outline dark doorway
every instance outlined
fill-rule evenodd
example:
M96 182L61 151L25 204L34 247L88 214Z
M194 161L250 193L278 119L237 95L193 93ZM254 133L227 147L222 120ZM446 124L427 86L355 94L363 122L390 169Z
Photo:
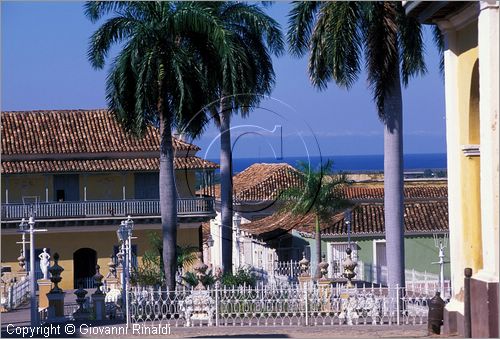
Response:
M94 287L93 277L96 273L97 256L97 252L90 248L81 248L73 253L74 284L74 288L79 288L80 282L83 288L90 288Z
M135 199L159 199L159 173L137 173L134 175L135 187Z
M53 184L54 188L54 196L55 200L59 202L68 201L79 201L79 176L76 174L65 174L63 175L54 175L54 180Z

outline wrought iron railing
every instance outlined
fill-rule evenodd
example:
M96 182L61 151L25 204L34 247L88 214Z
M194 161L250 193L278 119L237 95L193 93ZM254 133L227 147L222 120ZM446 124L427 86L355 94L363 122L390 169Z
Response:
M113 201L91 201L59 202L49 202L39 203L35 206L37 219L68 218L112 217L124 217L128 215L137 216L160 216L160 204L159 200L115 200ZM201 215L199 216L215 214L213 198L207 197L201 198L179 198L177 202L178 215L180 216ZM12 204L2 204L2 220L20 219L29 215L28 206L21 203L14 203Z
M302 285L296 284L281 286L260 285L256 287L211 287L206 290L180 289L170 291L147 288L134 288L129 293L129 302L130 322L135 323L143 322L168 324L173 327L210 325L215 326L289 326L350 325L414 325L427 323L428 297L414 292L409 292L398 287L390 288L377 287L365 285L361 288L347 289L342 285L319 285L310 283Z

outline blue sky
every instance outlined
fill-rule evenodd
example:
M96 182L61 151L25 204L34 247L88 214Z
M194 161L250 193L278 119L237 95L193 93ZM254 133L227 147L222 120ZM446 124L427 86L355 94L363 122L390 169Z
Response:
M5 2L1 3L2 33L2 96L1 106L3 111L18 110L102 108L106 106L104 91L106 70L96 71L91 68L86 55L88 38L98 26L85 19L81 2ZM366 74L362 73L358 81L349 91L339 88L332 82L326 90L320 92L311 86L307 72L307 57L299 59L285 55L274 60L276 75L276 85L271 98L263 101L260 108L256 108L247 120L236 117L233 121L233 138L240 136L234 147L234 157L273 156L272 151L279 152L281 143L277 133L270 133L276 124L282 126L284 156L318 155L320 149L323 155L383 154L383 127L377 116L371 93L367 87ZM438 69L438 55L431 38L430 30L426 30L426 57L428 72L425 76L414 79L403 92L404 118L404 153L445 153L445 130L444 83ZM194 142L202 147L208 158L216 158L218 154L217 130L211 125L202 137ZM286 31L287 15L290 5L285 2L277 2L266 10Z

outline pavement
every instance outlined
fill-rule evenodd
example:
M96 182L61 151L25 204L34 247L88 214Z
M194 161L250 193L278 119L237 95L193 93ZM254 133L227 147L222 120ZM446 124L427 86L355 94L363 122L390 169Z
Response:
M137 325L127 329L126 324L118 323L96 326L90 322L86 324L76 323L54 324L38 329L38 333L32 333L30 327L2 327L2 338L18 338L23 337L23 332L25 328L25 337L31 337L40 338L44 337L59 338L98 338L102 337L125 338L252 338L417 338L428 337L426 325L405 325L395 326L375 325L340 326L264 327L203 327L177 328L166 325L147 326ZM3 322L2 326L7 325Z
M1 332L1 338L9 338L32 337L37 338L50 337L95 338L104 337L133 338L137 337L146 338L215 338L219 337L232 338L360 338L415 338L428 337L427 325L358 325L352 326L344 325L326 326L322 325L302 326L259 326L197 327L172 327L165 324L136 324L128 330L123 320L108 321L97 325L94 320L83 323L69 322L65 323L48 325L34 329L29 327L30 323L30 305L28 303L13 311L0 314ZM73 298L70 293L67 293L68 301Z

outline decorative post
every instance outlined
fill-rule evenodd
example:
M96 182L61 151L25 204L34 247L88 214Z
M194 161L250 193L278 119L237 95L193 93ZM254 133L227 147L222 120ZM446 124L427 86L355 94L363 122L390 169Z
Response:
M105 298L106 294L101 289L103 284L102 282L103 276L100 272L100 266L96 264L96 273L93 278L94 278L95 284L97 288L95 292L91 297L93 302L95 315L95 319L99 321L104 320L106 315L105 308Z
M327 278L329 264L326 261L325 255L323 253L322 258L322 260L318 266L319 267L320 275L320 280L323 281L328 280L328 276Z
M353 288L354 286L352 283L352 279L357 275L354 271L357 265L357 262L352 260L351 256L352 250L348 247L346 251L347 256L343 263L344 269L343 275L347 280L346 287L349 288Z
M124 282L123 262L122 246L121 246L119 251L116 255L116 262L117 260L116 269L116 275L118 279L119 289L123 288Z
M17 275L18 281L22 281L25 279L26 279L28 273L26 270L26 260L23 249L21 249L20 254L20 255L17 259L18 261L19 269L16 275Z
M86 296L88 292L84 289L82 283L80 283L79 288L73 293L77 296L76 301L79 306L79 307L73 314L73 318L78 321L81 321L89 319L90 314L88 310L84 308L84 304L86 300Z
M199 282L191 294L187 296L185 300L178 302L186 320L186 326L193 326L195 321L200 323L204 321L208 321L208 326L212 326L214 316L214 312L216 312L216 306L214 300L210 295L210 291L206 290L205 286L203 285L202 281L206 274L207 265L202 262L202 252L197 252L197 260L193 268L196 272L196 276Z
M464 338L472 338L472 334L471 313L471 302L470 285L471 277L473 272L471 268L465 268L464 273L465 277L464 278Z
M113 259L114 255L110 255L110 262L106 265L108 265L108 273L104 279L105 285L107 289L107 291L118 289L118 284L117 269L117 265L114 261Z
M317 282L319 287L319 291L321 300L322 300L321 305L322 311L330 311L331 309L330 299L331 289L331 280L327 277L329 264L327 262L324 254L323 253L322 260L318 265L318 269L320 274L320 277Z
M48 303L49 304L48 311L48 320L52 322L64 321L64 304L65 292L57 285L62 281L61 274L64 270L64 268L58 265L59 255L56 251L53 258L55 264L48 269L51 275L50 281L53 283L53 287L47 295Z
M309 266L309 259L308 261L305 255L305 252L303 252L303 257L299 262L300 276L303 277L310 277Z

